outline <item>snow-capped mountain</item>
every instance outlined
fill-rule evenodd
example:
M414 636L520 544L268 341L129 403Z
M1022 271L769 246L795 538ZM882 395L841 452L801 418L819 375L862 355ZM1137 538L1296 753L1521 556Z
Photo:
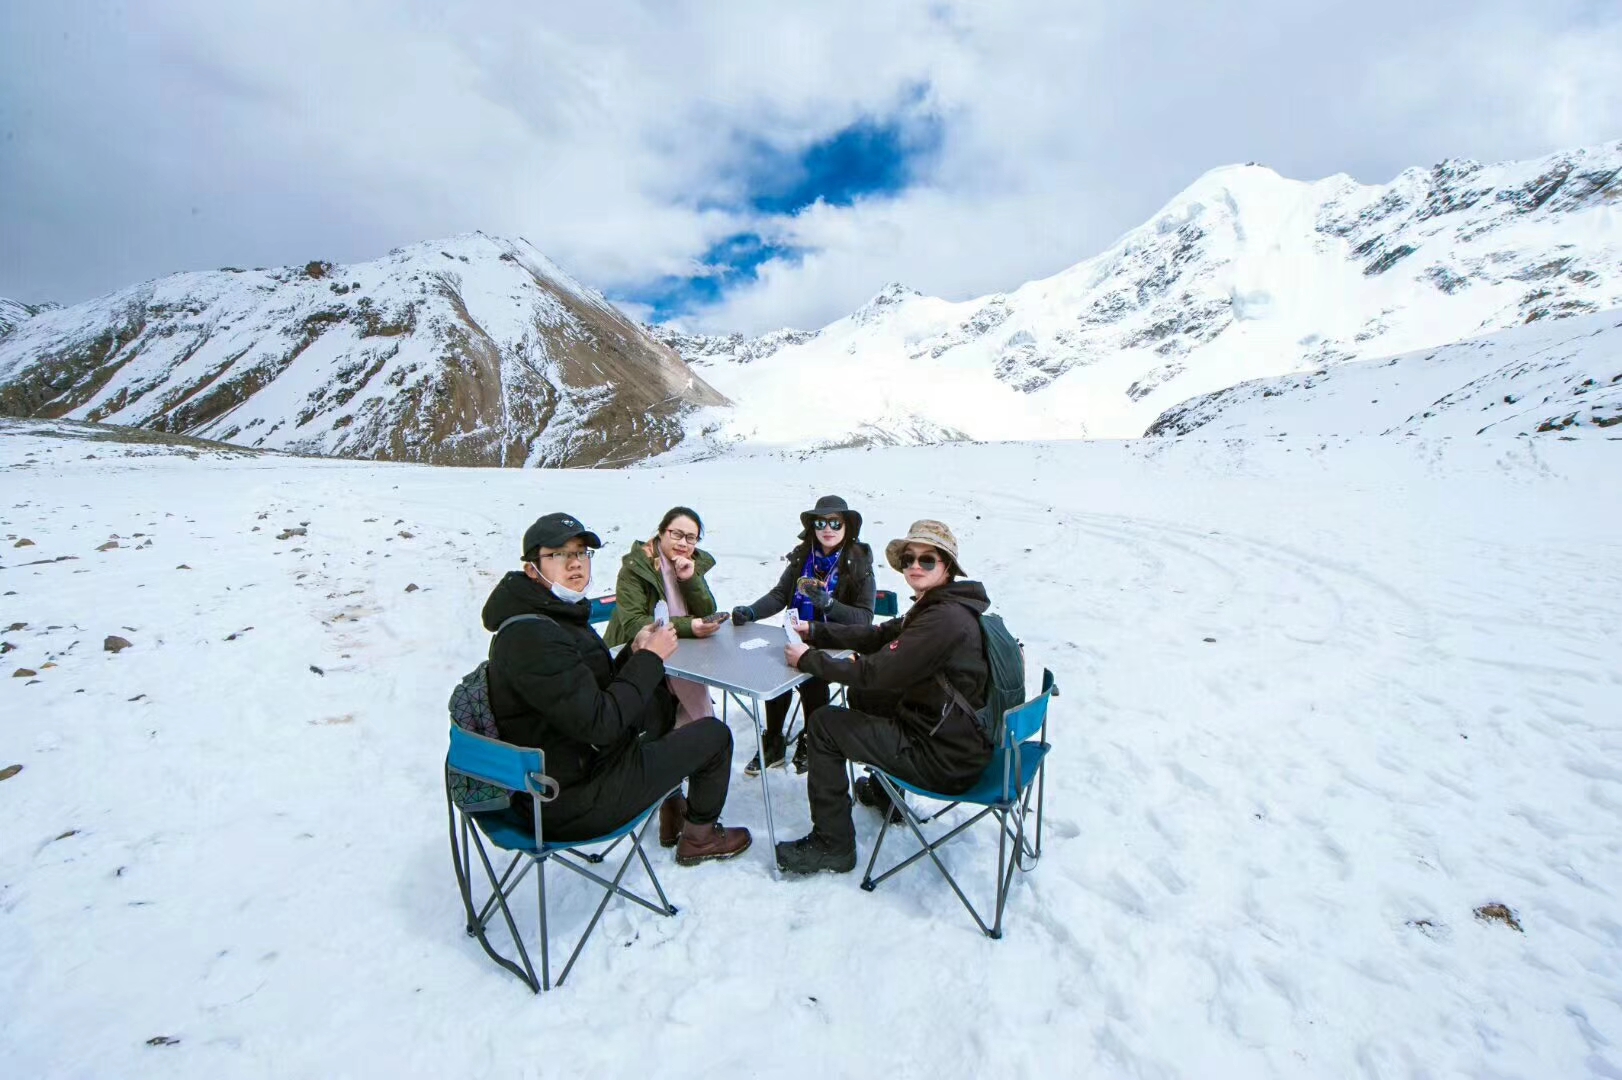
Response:
M1605 310L1622 305L1622 141L1527 161L1485 166L1463 160L1407 170L1388 185L1366 187L1343 175L1312 183L1289 180L1260 165L1225 167L1208 173L1103 254L1007 293L954 303L891 284L853 315L812 334L782 331L756 339L665 335L737 407L699 413L694 426L714 452L736 442L830 446L864 439L864 430L948 432L984 439L1139 436L1168 406L1245 381L1439 346L1520 324Z
M1613 311L1552 322L1543 320L1469 341L1386 359L1334 364L1312 373L1253 380L1201 396L1167 410L1148 430L1147 435L1182 435L1198 430L1202 436L1428 435L1465 436L1488 433L1519 435L1559 432L1565 437L1592 435L1622 439L1622 312Z
M6 298L0 296L0 337L4 337L25 321L42 311L53 310L59 306L49 303L30 305Z
M298 452L457 464L624 464L669 451L700 458L748 443L797 448L993 439L1137 437L1172 406L1251 380L1323 370L1340 363L1436 348L1510 327L1622 306L1622 141L1528 161L1485 166L1459 160L1405 172L1387 186L1364 186L1343 175L1304 184L1254 164L1212 170L1103 254L1009 292L953 303L891 283L854 314L818 331L780 330L754 339L639 326L527 244L476 234L408 247L369 264L178 274L65 310L0 302L0 414L102 420Z
M683 438L683 416L695 407L726 403L671 350L650 337L599 294L578 283L525 241L474 234L402 248L380 260L346 267L315 261L303 267L176 274L73 307L35 312L0 339L0 414L70 418L140 426L252 446L317 454L468 465L594 465L633 461L667 449Z

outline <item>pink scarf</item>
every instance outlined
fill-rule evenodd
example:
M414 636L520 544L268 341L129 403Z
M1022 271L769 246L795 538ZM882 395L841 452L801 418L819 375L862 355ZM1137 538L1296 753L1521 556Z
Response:
M713 716L714 711L708 687L690 680L670 676L666 681L679 702L675 727L680 727L696 719ZM684 596L670 560L661 556L659 560L664 586L666 603L671 617L684 617L689 614Z

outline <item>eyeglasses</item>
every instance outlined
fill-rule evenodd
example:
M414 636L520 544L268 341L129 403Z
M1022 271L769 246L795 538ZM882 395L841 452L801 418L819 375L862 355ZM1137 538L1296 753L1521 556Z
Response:
M932 571L936 568L940 561L934 553L925 553L920 555L905 551L900 557L899 561L903 570L910 568L916 563L921 569L927 572Z
M571 561L582 560L589 562L594 558L595 553L594 549L588 548L576 551L545 552L538 555L537 559L554 559L566 564Z
M700 540L700 536L696 533L692 533L680 531L673 528L668 528L665 533L673 540L691 545L695 545Z
M815 530L822 531L842 531L844 527L844 521L840 518L835 517L833 518L817 518L812 520L812 525Z

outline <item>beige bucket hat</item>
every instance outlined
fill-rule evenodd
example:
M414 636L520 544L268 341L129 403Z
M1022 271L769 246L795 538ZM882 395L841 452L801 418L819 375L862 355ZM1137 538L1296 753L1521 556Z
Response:
M899 559L908 542L932 546L946 556L953 570L960 575L964 574L958 555L958 543L951 529L939 520L922 519L912 523L905 537L891 540L886 546L885 553L889 565L899 572L903 570Z

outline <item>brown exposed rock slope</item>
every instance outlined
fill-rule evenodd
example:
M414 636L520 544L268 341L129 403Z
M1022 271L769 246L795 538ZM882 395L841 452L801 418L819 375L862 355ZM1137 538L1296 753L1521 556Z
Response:
M0 415L104 421L258 447L331 455L457 465L588 466L631 462L671 448L683 438L683 416L696 407L727 403L672 351L524 242L472 234L399 250L376 262L343 267L315 261L299 268L178 274L91 302L31 316L0 340Z

